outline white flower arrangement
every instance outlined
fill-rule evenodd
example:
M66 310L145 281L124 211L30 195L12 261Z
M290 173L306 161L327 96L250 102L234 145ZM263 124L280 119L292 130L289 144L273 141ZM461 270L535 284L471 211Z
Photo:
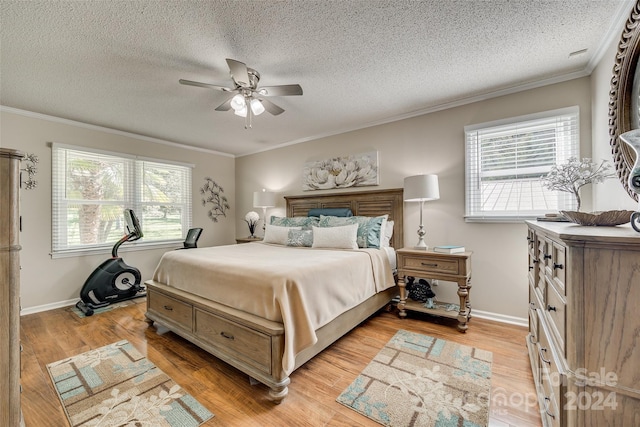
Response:
M596 184L614 176L609 170L610 166L605 159L599 164L593 161L589 158L584 158L580 161L575 157L570 157L565 164L552 166L550 171L547 175L542 177L543 185L546 189L571 193L575 196L577 204L577 211L579 211L581 206L580 189L587 184Z
M254 235L255 229L259 220L259 214L254 211L249 211L245 216L245 221L248 225L250 233L250 237L254 237Z

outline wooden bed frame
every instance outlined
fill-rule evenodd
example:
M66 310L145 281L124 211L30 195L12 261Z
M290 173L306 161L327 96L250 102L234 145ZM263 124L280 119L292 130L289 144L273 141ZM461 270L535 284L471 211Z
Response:
M285 331L282 323L270 321L174 288L153 280L145 281L147 288L147 318L150 323L157 322L270 388L269 396L275 403L279 403L287 396L290 379L282 370ZM286 197L287 216L306 216L310 208L349 207L354 215L369 216L389 215L389 219L395 222L391 246L398 249L403 247L403 189L385 190L331 194L315 194ZM373 296L359 305L344 313L316 331L319 342L296 355L295 370L387 304L399 293L397 287L393 287Z

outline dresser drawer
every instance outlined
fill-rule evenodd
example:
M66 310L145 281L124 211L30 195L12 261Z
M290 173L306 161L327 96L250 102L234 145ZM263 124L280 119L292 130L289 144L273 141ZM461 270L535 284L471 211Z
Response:
M179 324L190 332L192 331L193 321L193 309L191 305L157 292L152 292L147 295L149 309L154 312L170 320Z
M553 382L555 377L546 372L543 367L541 371L541 383L544 396L542 398L540 403L541 407L541 416L546 418L546 422L542 422L544 426L561 426L561 417L560 408L557 397L553 389Z
M556 339L561 350L561 354L566 356L565 347L565 342L566 334L565 336L566 324L566 305L563 299L555 288L555 287L548 284L546 306L543 308L549 320L549 327L556 338Z
M234 359L238 359L257 368L266 373L271 374L271 338L267 335L249 328L244 327L214 314L195 308L195 334L202 340L214 345L216 349Z
M401 268L427 273L440 273L457 275L463 273L460 270L460 266L458 260L444 259L436 257L421 257L403 256L401 259Z

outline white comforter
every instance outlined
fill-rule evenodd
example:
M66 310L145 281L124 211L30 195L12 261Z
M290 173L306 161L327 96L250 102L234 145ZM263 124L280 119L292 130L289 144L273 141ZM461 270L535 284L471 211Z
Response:
M283 369L287 376L294 370L296 354L317 342L315 331L342 313L354 307L376 293L395 285L387 256L383 251L376 249L341 250L333 249L298 248L260 243L245 244L173 251L164 254L154 274L154 279L165 284L270 320L283 323L285 330Z

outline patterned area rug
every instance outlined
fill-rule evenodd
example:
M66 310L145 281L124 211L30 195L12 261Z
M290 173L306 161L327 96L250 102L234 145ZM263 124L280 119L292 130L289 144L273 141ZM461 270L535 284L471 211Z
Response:
M128 341L125 340L47 365L50 374L71 426L148 426L197 427L214 415L210 412L159 369L138 352Z
M346 390L337 398L338 402L385 426L433 426L440 427L459 426L472 427L488 425L491 382L491 371L492 353L482 350L411 332L400 330L385 346Z

